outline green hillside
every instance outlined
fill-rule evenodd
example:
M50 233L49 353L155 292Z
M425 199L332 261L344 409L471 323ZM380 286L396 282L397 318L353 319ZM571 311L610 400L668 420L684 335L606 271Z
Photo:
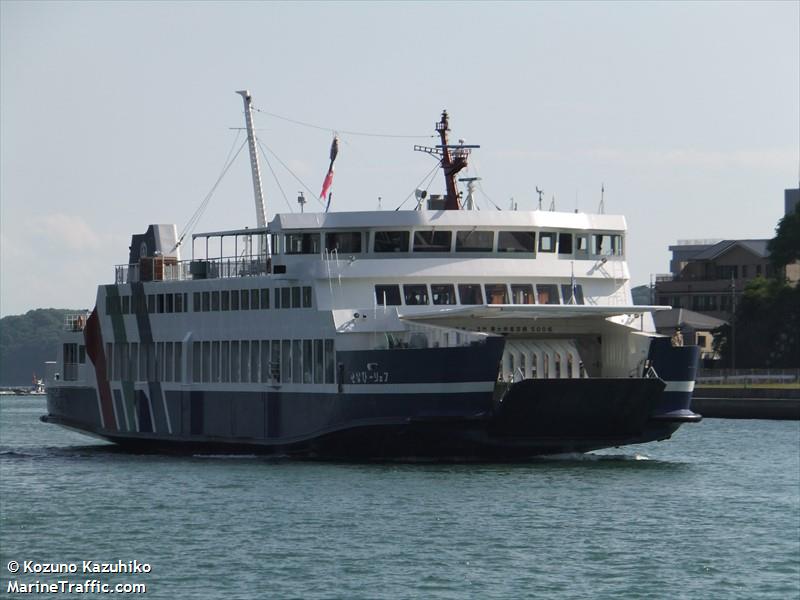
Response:
M55 360L59 338L65 315L81 311L74 309L34 309L23 315L8 316L0 319L0 386L30 385L35 372L39 378L44 376L44 362L50 360Z

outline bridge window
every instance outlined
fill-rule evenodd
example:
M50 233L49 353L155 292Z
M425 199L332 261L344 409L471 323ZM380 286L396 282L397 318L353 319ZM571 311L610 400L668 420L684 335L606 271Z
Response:
M431 284L431 292L432 300L434 305L452 305L457 304L454 285L450 284Z
M577 234L575 237L575 254L576 258L587 258L589 255L589 236L586 234Z
M494 236L494 231L479 231L473 230L471 231L460 231L456 232L456 252L491 252L493 248Z
M410 233L407 231L375 231L374 248L375 253L394 252L409 252Z
M595 234L593 236L594 254L600 256L622 256L622 235L604 234Z
M481 286L478 284L459 284L458 288L460 299L460 303L466 305L476 305L483 304L483 300L481 290Z
M484 284L487 301L490 304L508 304L508 292L505 284Z
M326 249L330 252L336 250L339 254L346 253L360 253L362 250L362 236L361 232L328 232L326 235Z
M571 233L562 233L564 232L558 234L558 255L571 255L573 251L573 237Z
M530 284L511 284L512 304L534 304L535 302L533 291L533 286Z
M401 299L399 287L398 285L376 285L375 287L376 301L378 305L393 306L397 306L401 305Z
M250 302L249 301L250 297L249 290L245 289L240 291L240 304L241 310L249 310L250 306Z
M429 304L428 297L427 285L405 285L403 286L405 302L406 305L425 305Z
M309 285L302 288L302 304L303 308L312 308L312 289Z
M537 284L536 288L537 290L537 300L538 304L559 304L558 287L554 284Z
M535 232L531 231L500 231L498 238L498 252L512 252L535 253Z
M539 251L547 253L554 253L556 250L556 233L552 232L541 232L539 235Z
M414 252L449 252L451 248L452 232L448 231L414 231Z
M319 233L294 233L285 235L285 254L315 254L320 253L321 249Z

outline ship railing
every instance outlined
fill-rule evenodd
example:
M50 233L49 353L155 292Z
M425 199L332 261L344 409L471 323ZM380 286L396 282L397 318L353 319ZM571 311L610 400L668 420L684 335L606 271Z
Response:
M257 256L227 257L191 260L160 263L156 262L154 267L142 268L142 264L124 264L115 266L115 283L120 284L144 281L177 281L197 279L209 279L257 276L269 274L271 270L269 261Z
M696 378L697 384L720 385L743 385L766 384L789 384L800 385L800 369L700 369Z
M81 313L68 314L64 316L63 329L70 332L80 332L84 330L89 313L85 311Z

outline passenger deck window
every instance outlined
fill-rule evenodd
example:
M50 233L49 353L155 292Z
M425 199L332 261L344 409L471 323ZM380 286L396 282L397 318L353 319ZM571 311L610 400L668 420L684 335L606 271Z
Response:
M558 234L558 255L571 255L573 251L573 237L571 233L562 233L564 232Z
M413 306L416 305L425 305L429 304L428 297L427 285L404 285L403 288L404 292L405 304Z
M564 304L574 304L581 305L585 304L582 288L581 284L570 285L572 284L561 284L561 293L563 298Z
M395 252L409 252L409 247L410 235L408 231L376 231L374 241L374 250L376 253Z
M536 284L537 294L537 300L538 304L559 304L558 287L554 284Z
M401 299L399 287L398 285L375 285L375 292L377 305L386 306L397 306L401 305Z
M539 235L539 251L547 253L554 253L556 250L556 234L553 232L541 232Z
M315 254L320 253L321 249L320 238L320 233L294 233L285 235L285 254Z
M326 249L330 252L336 250L339 254L346 253L360 253L362 250L362 236L361 232L327 232L325 237L326 239Z
M414 231L414 252L449 252L451 247L452 231Z
M457 303L454 285L450 284L431 284L431 291L432 303L435 305L455 305Z
M508 304L508 292L505 284L485 284L485 290L487 303L492 304Z
M473 230L471 231L460 231L456 232L456 252L491 252L493 248L494 236L494 231L479 231Z
M498 252L512 252L535 253L535 232L529 231L500 231L498 237Z
M481 286L478 284L458 284L458 290L461 304L466 305L474 305L483 304L483 300L481 290Z
M533 304L535 303L533 291L533 286L530 284L512 284L511 286L512 304Z

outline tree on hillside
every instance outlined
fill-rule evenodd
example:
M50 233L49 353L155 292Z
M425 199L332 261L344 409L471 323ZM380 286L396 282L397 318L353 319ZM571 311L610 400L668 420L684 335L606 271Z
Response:
M50 360L55 360L65 315L80 311L69 309L34 309L23 315L8 316L0 319L0 385L30 385L34 372L41 378L44 374L44 362Z

